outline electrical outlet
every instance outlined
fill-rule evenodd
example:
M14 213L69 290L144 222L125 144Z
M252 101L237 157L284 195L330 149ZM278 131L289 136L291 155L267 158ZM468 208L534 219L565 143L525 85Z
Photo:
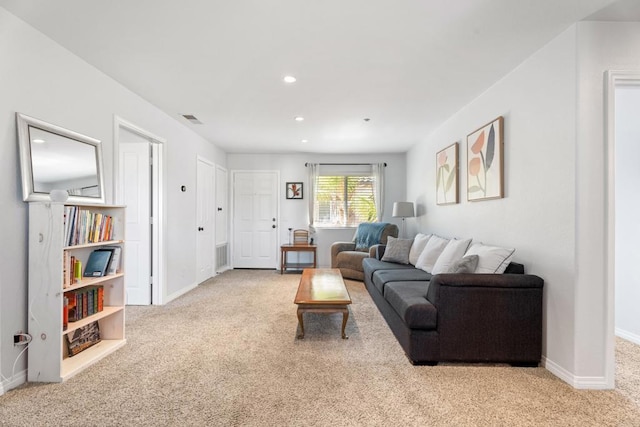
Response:
M15 334L14 335L13 340L14 346L20 346L28 344L31 340L31 338L28 334L21 331L19 331Z

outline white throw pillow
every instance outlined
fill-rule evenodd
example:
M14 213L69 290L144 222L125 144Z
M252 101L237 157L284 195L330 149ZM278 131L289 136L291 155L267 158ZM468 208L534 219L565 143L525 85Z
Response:
M432 275L446 273L450 270L451 266L464 256L471 242L471 239L459 240L455 239L449 241L447 245L442 252L435 263L431 272Z
M438 236L432 235L418 259L415 265L415 267L423 270L431 274L432 269L438 258L447 245L449 240Z
M389 236L387 241L387 245L383 256L381 261L392 262L403 264L409 264L409 252L412 245L413 239L401 239Z
M426 235L419 232L414 238L409 254L409 263L415 266L420 255L424 249L427 243L431 236L432 235Z
M473 255L479 255L479 261L475 273L491 273L503 274L514 255L515 249L513 248L507 248L485 245L481 243L473 243L464 256Z

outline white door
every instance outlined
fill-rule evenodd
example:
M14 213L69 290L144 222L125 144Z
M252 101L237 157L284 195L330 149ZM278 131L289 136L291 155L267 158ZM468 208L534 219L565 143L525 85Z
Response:
M216 170L216 177L215 181L216 193L215 199L216 205L216 222L215 233L216 237L215 239L216 245L222 245L227 243L228 239L228 219L227 215L228 207L227 205L228 201L228 187L227 170L217 165Z
M197 230L196 239L196 263L197 269L196 278L198 284L213 276L214 266L214 226L215 222L214 207L214 165L202 158L198 158L196 172L197 172L196 193L196 212L197 216L196 221Z
M149 305L151 301L151 282L150 211L150 142L130 142L119 145L122 201L126 207L125 242L125 264L127 273L125 277L126 305Z
M277 172L235 172L233 176L234 202L233 218L234 222L233 247L233 267L238 268L277 268L277 184L278 180Z

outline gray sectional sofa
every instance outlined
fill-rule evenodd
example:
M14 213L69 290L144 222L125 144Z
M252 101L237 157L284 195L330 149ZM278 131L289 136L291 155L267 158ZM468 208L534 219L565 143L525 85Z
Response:
M542 333L542 301L543 281L539 276L524 274L524 265L511 262L503 274L480 274L468 273L432 275L412 265L381 261L385 249L383 245L377 247L377 257L363 259L364 281L366 288L412 364L433 364L444 361L459 362L503 362L518 366L537 366L541 359Z

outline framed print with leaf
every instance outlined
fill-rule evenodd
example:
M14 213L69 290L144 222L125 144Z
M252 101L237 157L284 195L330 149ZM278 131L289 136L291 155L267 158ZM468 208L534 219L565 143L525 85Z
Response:
M286 199L303 199L303 184L300 182L287 182L286 185Z
M438 205L442 205L455 204L459 202L458 179L458 144L457 142L438 152L436 156L436 201Z
M504 147L503 134L503 117L501 116L468 135L467 140L467 200L475 201L500 198L504 197L503 166L503 151Z

